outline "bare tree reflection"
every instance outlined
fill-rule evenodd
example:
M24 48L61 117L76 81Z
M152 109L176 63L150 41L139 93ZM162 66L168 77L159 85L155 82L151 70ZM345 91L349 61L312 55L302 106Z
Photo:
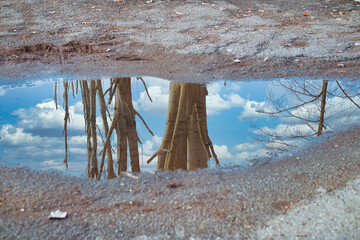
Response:
M76 81L76 93L75 90L74 82L71 82L71 87L74 97L78 90L78 85L80 85L85 124L85 130L87 138L87 148L88 158L87 173L89 178L95 178L100 181L105 164L105 158L107 155L107 163L106 167L108 180L116 177L114 165L117 165L118 171L118 176L121 176L121 172L127 171L127 152L129 149L131 168L132 172L140 172L138 145L138 141L141 143L137 133L135 116L138 116L143 122L152 135L152 133L139 113L134 108L132 103L131 84L131 78L120 78L116 77L111 79L111 86L104 93L101 80L94 80L90 81L82 80ZM68 123L70 123L68 94L70 82L64 81L64 107L65 111L64 124L65 150L65 156L64 163L68 168ZM115 129L116 135L117 160L114 164L111 139ZM98 106L103 124L103 135L96 121ZM101 136L103 143L103 148L100 152L101 158L100 163L98 160L98 136ZM55 84L54 96L57 100L57 84ZM113 113L111 117L109 107L114 106ZM106 104L105 97L108 94L108 101ZM107 121L111 122L110 127Z
M116 77L111 79L109 88L104 93L101 80L88 81L84 80L76 81L76 92L74 82L71 82L71 87L74 97L80 85L84 116L88 158L87 173L89 178L100 180L105 166L105 157L107 162L106 169L108 179L117 177L113 165L117 166L117 175L121 177L121 172L127 171L127 161L129 152L132 172L140 172L138 143L142 143L138 136L135 117L138 116L152 135L153 134L139 113L135 110L132 102L131 85L131 78L120 78ZM207 161L213 156L217 164L219 163L211 141L208 135L206 109L206 100L207 90L205 84L171 82L170 89L169 105L164 137L160 149L149 159L148 163L158 155L157 169L162 170L175 170L179 169L190 170L207 167ZM64 164L68 167L68 123L70 123L68 94L70 87L69 82L64 82L64 104L65 114L64 121L65 155ZM116 164L113 159L113 151L111 139L115 131L116 137ZM103 124L102 131L96 122L97 108L100 113ZM98 153L98 136L102 138L103 149ZM143 82L150 101L151 99L144 82L142 78L136 78ZM57 87L55 83L55 100L57 92ZM108 109L113 105L113 113ZM98 161L98 154L102 155ZM104 100L108 96L108 101Z
M158 161L157 168L160 170L178 170L176 169L190 170L207 167L207 161L212 155L218 165L218 160L213 148L212 143L208 135L206 115L206 100L207 90L205 84L187 83L171 82L170 87L169 104L165 131L162 143L159 150L148 160L148 164L158 155Z
M309 139L314 136L319 136L323 134L323 131L327 129L327 120L335 116L333 114L341 114L341 112L334 113L331 115L326 113L326 109L333 107L328 105L329 96L334 97L338 97L350 100L359 109L359 105L352 99L360 95L358 86L349 82L344 84L345 88L336 80L337 85L333 84L329 87L329 80L317 81L309 81L295 80L272 82L276 86L280 86L286 91L287 95L293 97L298 104L289 105L288 100L284 95L275 99L270 91L268 93L270 108L256 110L260 113L266 114L276 118L280 118L295 119L302 124L302 128L297 130L295 126L288 126L286 130L286 135L280 135L274 134L268 129L254 126L257 130L258 136L257 141L266 142L268 148L282 151L286 151L290 148L296 147L292 140L299 139ZM341 109L344 111L348 109Z

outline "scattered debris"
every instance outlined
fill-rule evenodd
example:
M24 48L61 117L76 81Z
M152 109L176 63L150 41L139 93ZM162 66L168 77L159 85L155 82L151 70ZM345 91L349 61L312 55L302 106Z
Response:
M137 200L132 200L134 201L129 201L129 204L132 206L139 207L143 205L143 203Z
M290 209L293 209L298 202L299 201L287 201L284 200L280 201L274 202L271 204L273 208L279 210L286 211Z
M225 189L223 192L224 195L228 195L228 194L232 193L232 190L228 189Z
M202 5L205 5L216 6L216 4L204 2L202 2Z
M139 178L139 177L132 174L128 172L123 172L121 173L128 177L138 180Z
M147 205L143 207L142 211L145 212L150 212L155 210L156 209L148 205Z
M320 186L317 190L318 193L323 194L327 193L327 190L323 187Z
M306 234L295 234L292 236L297 237L308 237L308 235Z
M216 209L212 211L214 214L221 218L225 218L226 217L225 210L226 209Z
M244 227L244 228L249 229L253 227L250 225L245 224Z
M170 183L172 184L168 184L167 187L168 188L177 188L183 186L183 184L181 183Z
M63 219L67 216L67 212L63 212L59 210L54 211L56 212L51 212L48 218L51 219Z

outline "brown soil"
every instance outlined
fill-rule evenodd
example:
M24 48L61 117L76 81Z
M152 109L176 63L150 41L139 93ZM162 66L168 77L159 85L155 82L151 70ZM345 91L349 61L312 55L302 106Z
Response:
M230 2L219 2L155 1L147 3L143 1L75 1L59 0L39 2L7 0L1 2L2 12L0 31L0 58L1 78L6 80L64 74L71 75L77 78L94 78L106 76L119 76L150 75L175 80L254 79L264 79L286 77L295 77L344 78L355 79L359 78L360 61L359 32L359 6L353 1L340 0L327 2L301 1L277 1L271 2L234 0ZM245 52L240 62L234 62L239 56L243 41L247 42L249 49L256 48L257 52ZM300 49L304 54L294 53L292 49ZM193 18L193 24L184 26ZM279 52L275 47L279 39ZM181 9L189 14L173 10ZM178 36L188 40L176 40ZM269 36L260 32L271 32ZM225 51L229 47L229 52Z
M53 237L62 239L79 238L93 238L100 237L104 239L129 238L144 236L157 239L186 239L198 237L205 239L215 238L242 239L249 237L254 231L265 226L267 220L295 209L300 201L314 198L321 189L329 194L334 191L345 186L350 181L359 177L360 167L360 138L360 128L354 128L318 143L293 157L245 171L234 168L218 170L206 170L174 173L166 172L153 175L143 174L137 176L99 182L54 174L2 167L0 173L1 186L0 203L0 219L2 231L0 236L16 239L30 238L34 236L48 239ZM65 219L55 223L46 217L57 208L68 212L69 216Z

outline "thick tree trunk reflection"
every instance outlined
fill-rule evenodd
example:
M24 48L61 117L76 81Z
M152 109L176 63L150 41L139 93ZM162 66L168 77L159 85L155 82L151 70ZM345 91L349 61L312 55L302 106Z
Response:
M107 159L106 169L108 179L116 177L112 152L111 138L115 129L116 135L116 155L117 173L120 178L122 172L127 171L127 160L129 155L132 172L140 172L138 142L141 143L137 132L135 116L139 116L149 131L153 135L143 119L133 106L131 90L131 78L116 78L111 79L111 87L104 92L101 81L78 81L76 87L80 84L84 115L88 155L88 177L100 180L105 166L105 159ZM175 170L179 169L190 170L207 167L207 161L213 156L218 165L218 160L208 134L206 115L206 100L207 90L204 84L186 83L179 83L171 82L170 87L169 109L163 141L159 151L150 160L158 155L158 169L167 170ZM97 131L103 136L103 147L100 152L101 160L97 160L98 137ZM101 130L96 124L97 108L101 115L104 134L101 134ZM63 99L68 106L67 95L69 87L68 83L64 83L66 94ZM114 109L112 119L108 107L113 103ZM65 117L64 127L66 131L69 118L68 113ZM73 82L70 88L75 96L75 86ZM106 104L105 98L106 94L110 98ZM110 127L107 119L111 121ZM64 147L67 148L67 140ZM98 99L98 109L96 99Z
M191 170L207 167L207 161L211 156L210 149L212 149L213 155L218 164L218 160L213 150L212 144L208 135L206 117L206 99L207 91L205 85L192 83L184 83L170 82L170 91L168 111L164 136L160 149L155 153L153 157L148 160L148 164L154 157L158 156L158 163L157 168L163 170L178 170L176 169Z

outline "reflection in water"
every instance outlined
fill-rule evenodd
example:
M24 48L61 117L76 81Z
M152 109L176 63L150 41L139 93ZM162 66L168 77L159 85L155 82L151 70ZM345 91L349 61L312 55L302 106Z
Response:
M178 170L176 169L191 170L207 167L207 160L211 158L211 151L218 165L219 163L212 144L208 134L207 126L206 101L207 90L205 84L171 82L170 87L168 111L165 132L162 143L159 150L148 160L148 164L154 157L158 156L158 161L157 168L163 170Z
M109 179L117 177L114 171L114 164L112 156L112 149L111 138L115 129L116 135L116 144L118 176L121 176L121 171L127 171L127 154L128 148L130 153L131 172L140 172L140 168L138 146L138 142L141 142L137 133L135 116L137 115L142 119L141 115L133 108L131 89L131 77L127 78L114 78L110 80L110 86L104 94L101 80L85 81L87 80L76 81L76 86L80 84L85 124L85 130L87 137L88 165L87 164L88 177L100 180L104 168L105 160L105 156L107 156L107 178ZM67 140L67 125L70 121L68 109L68 89L69 82L64 81L64 104L65 110L64 125L65 147L65 158L64 162L67 168L67 151L68 147ZM103 148L100 153L101 155L101 160L99 165L97 157L98 138L97 129L100 136L103 137ZM103 125L103 132L98 126L96 121L97 117L97 105L100 109L100 113ZM111 117L109 108L113 102L114 110ZM105 97L105 93L108 93L108 102L106 105ZM107 119L111 121L110 127ZM74 86L72 88L74 96ZM71 82L72 86L75 84Z
M359 87L355 84L351 82L345 82L344 87L337 81L331 85L330 89L328 80L318 81L297 81L284 81L272 82L285 90L286 94L276 99L273 98L271 92L269 92L269 105L262 109L257 109L258 112L270 115L274 117L292 119L296 121L301 127L297 128L293 126L286 129L286 133L282 135L275 134L267 129L261 128L257 128L260 138L257 140L267 142L268 149L274 149L283 151L295 147L292 140L301 138L307 140L314 136L318 136L322 135L324 130L328 129L327 125L327 121L336 117L348 108L353 109L360 108L354 99L359 97ZM333 98L331 99L326 96L329 95L338 99L342 99L341 104L345 104L337 111L333 111L334 105ZM296 100L289 103L289 99L285 96L292 96Z
M360 90L356 82L347 82L286 80L267 82L227 82L226 86L220 81L207 84L175 83L153 78L144 78L148 86L144 88L142 83L134 78L115 78L102 81L61 81L57 82L53 93L54 81L48 81L44 84L27 88L0 86L0 162L14 166L18 164L25 165L35 169L64 169L68 165L68 172L77 176L86 169L86 176L94 178L113 178L128 170L128 164L133 172L145 171L185 169L189 170L206 167L215 167L216 154L222 165L241 165L256 164L273 159L272 157L297 146L303 146L306 141L353 124L358 124L360 115L358 108ZM149 126L135 123L139 119L145 123L144 118L150 124L154 134L149 134ZM209 140L211 135L214 144Z
M102 85L101 80L80 81L82 100L84 109L85 129L87 136L88 162L88 177L100 180L103 171L105 159L105 155L107 155L107 178L110 179L116 177L113 166L111 138L114 128L116 135L116 152L117 158L118 176L121 176L121 172L127 171L127 151L129 148L131 167L132 172L140 172L138 145L139 139L136 127L135 114L143 119L137 111L133 108L131 89L131 78L114 78L110 80L111 84L108 90L108 104L105 103L105 95L102 89ZM168 113L164 137L159 150L149 159L148 164L158 155L158 170L175 170L179 169L186 170L193 170L199 168L207 168L207 162L213 155L216 162L219 163L207 131L206 110L206 98L207 92L205 84L187 83L176 83L172 82L170 85L170 91ZM68 110L68 100L69 82L64 81L64 106L65 110L64 125L65 147L65 157L64 164L68 166L67 160L68 156L67 151L68 147L67 138L67 125L70 120ZM101 136L105 136L103 143L104 146L101 152L101 160L99 166L97 158L97 128ZM96 123L96 95L100 109L103 125L103 135ZM114 100L114 110L112 118L109 114L111 122L110 128L108 125L108 117L109 109L108 108ZM153 136L153 134L148 127L148 129ZM75 82L78 86L79 81Z

